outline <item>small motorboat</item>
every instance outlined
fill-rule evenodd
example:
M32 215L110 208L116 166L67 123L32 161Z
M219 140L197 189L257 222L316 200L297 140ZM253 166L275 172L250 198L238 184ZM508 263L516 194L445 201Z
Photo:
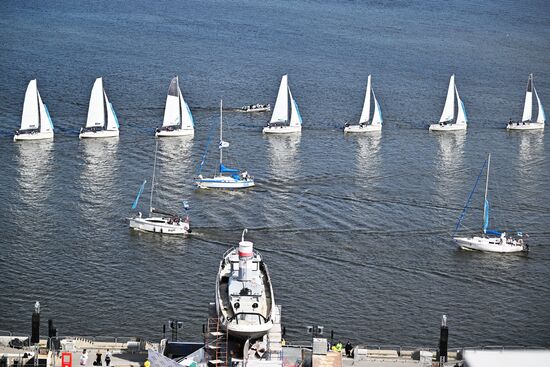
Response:
M268 270L259 253L253 250L253 243L245 240L244 236L248 231L244 229L239 247L229 249L224 255L220 263L216 284L216 305L218 316L223 325L226 326L229 334L240 339L257 339L268 333L274 324L273 313L276 308L270 276Z
M270 104L256 104L252 105L248 105L241 107L241 110L239 111L246 112L267 112L271 111L271 107Z

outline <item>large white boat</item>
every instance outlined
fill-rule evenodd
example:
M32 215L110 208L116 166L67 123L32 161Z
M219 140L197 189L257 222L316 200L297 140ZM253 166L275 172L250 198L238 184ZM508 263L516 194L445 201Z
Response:
M113 107L109 101L104 89L102 77L96 79L93 86L89 103L87 119L85 127L80 130L79 138L96 138L119 137L119 125L117 117Z
M358 133L374 131L381 131L383 121L382 116L381 109L375 95L374 91L371 86L371 75L368 75L368 78L366 91L365 98L361 115L358 125L354 125L346 124L344 127L344 133ZM372 123L370 118L371 102L371 93L374 103L374 110L372 118Z
M295 100L293 97L288 84L288 75L283 75L280 85L277 98L270 122L262 129L263 133L270 134L277 134L300 133L302 126L302 118Z
M268 333L273 326L272 314L276 306L269 272L259 253L253 250L253 243L245 240L244 235L248 230L244 229L239 247L228 250L224 255L220 263L216 284L216 306L219 318L223 325L227 327L228 333L236 338L247 339L254 339L259 338Z
M144 217L140 211L136 216L129 218L129 226L134 229L142 231L165 234L184 234L191 233L189 219L188 215L183 216L173 213L166 212L153 207L153 201L155 181L158 140L157 142L155 152L155 156L153 170L149 207L149 217ZM132 206L132 209L136 209L141 195L147 182L146 179L142 184ZM188 207L187 203L183 202L184 208L187 212Z
M171 81L168 91L166 102L162 127L156 129L156 137L194 136L194 122L193 117L189 108L183 97L179 84L179 79L177 75Z
M439 123L429 125L429 131L448 131L467 130L467 117L463 101L460 99L455 82L455 75L453 74L450 78L447 96L445 104ZM458 107L458 111L455 115L455 94ZM456 115L456 122L454 120Z
M488 193L489 176L490 168L490 153L482 168L482 172L487 164L487 169L483 210L483 223L481 235L466 237L462 237L454 236L453 238L460 248L467 250L475 250L479 251L503 253L528 251L528 245L524 242L523 238L516 238L507 234L508 233L488 229L489 225L489 210L490 212L489 202L487 197ZM460 217L455 230L455 234L460 227L462 220L464 216L470 200L479 180L479 175L471 194L470 194L465 207ZM523 237L523 232L517 235Z
M53 124L46 105L42 101L40 94L37 88L37 82L35 78L29 82L25 95L20 129L16 130L14 136L14 141L29 140L50 139L54 137Z
M545 112L535 87L533 79L533 74L530 74L528 80L524 105L522 120L521 122L517 121L509 121L506 128L509 130L527 130L544 129L545 123ZM533 98L533 92L536 98L538 107L538 114L536 122L532 122Z
M202 170L205 161L204 157L201 163L198 176L195 180L195 184L200 188L205 189L239 189L252 187L255 185L253 177L249 175L247 171L239 171L241 170L226 167L223 163L223 149L229 147L229 142L223 140L223 101L220 101L220 124L219 153L219 167L217 172L211 177L203 177Z

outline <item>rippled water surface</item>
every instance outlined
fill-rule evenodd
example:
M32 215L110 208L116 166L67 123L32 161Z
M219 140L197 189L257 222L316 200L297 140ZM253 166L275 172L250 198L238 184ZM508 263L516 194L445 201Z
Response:
M65 1L41 2L30 1L1 4L0 35L0 248L0 329L29 333L33 301L41 300L44 319L53 318L62 335L140 335L157 340L166 319L177 317L185 322L183 335L198 340L209 302L213 301L218 262L229 245L236 244L244 227L271 270L277 302L282 305L289 340L306 340L305 325L320 324L335 331L337 338L404 345L436 345L440 315L448 314L452 345L550 345L550 142L547 132L509 134L503 128L510 117L520 119L527 76L532 71L541 100L550 111L550 3L544 1L432 2L305 2L190 1L74 4ZM131 232L126 222L134 196L143 180L151 178L155 147L154 128L161 123L166 92L171 76L180 75L183 93L195 116L195 138L159 140L155 206L173 210L181 210L181 200L189 200L193 236L179 238ZM530 233L531 252L527 256L485 254L459 251L450 240L451 232L488 151L492 153L491 192L494 227ZM224 98L228 165L246 169L257 178L257 187L246 192L204 192L193 189L192 181L210 135L216 134L219 98ZM302 136L262 136L261 129L270 115L247 115L231 110L248 103L274 103L280 77L288 72L291 89L300 106L304 121ZM53 142L12 143L12 131L18 127L26 84L35 77L52 116L57 133ZM106 91L117 112L122 131L119 140L78 141L78 130L85 122L90 88L98 75L104 77ZM428 133L426 125L440 117L450 73L454 74L471 123L466 133L440 135ZM342 122L358 120L368 73L381 104L385 124L382 134L342 136ZM481 194L477 192L464 224L475 232L481 225ZM208 154L205 171L212 171L217 156ZM145 192L141 205L146 210L149 193Z

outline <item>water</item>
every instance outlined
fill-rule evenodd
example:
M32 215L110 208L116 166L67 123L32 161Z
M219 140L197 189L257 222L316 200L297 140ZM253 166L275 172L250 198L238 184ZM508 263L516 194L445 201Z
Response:
M236 244L244 227L271 269L277 303L281 303L289 340L307 340L305 325L321 324L344 340L410 345L436 345L441 314L449 315L451 345L511 345L550 346L550 162L550 137L544 132L509 134L503 128L510 117L520 118L527 76L533 71L539 96L550 110L549 22L547 1L422 3L276 1L271 3L210 1L71 4L59 1L3 4L0 39L0 180L1 266L0 329L29 333L33 302L40 299L44 319L53 318L61 334L139 335L158 340L163 322L174 317L184 321L184 337L198 340L208 303L214 300L214 281L220 257L229 245ZM188 199L194 235L186 239L129 232L126 220L135 194L144 178L150 180L154 155L153 129L160 124L168 83L177 73L197 125L194 139L166 139L159 142L156 206L176 210ZM448 238L487 153L492 152L491 193L494 227L520 229L530 234L531 252L526 256L471 253L457 250ZM228 165L247 169L257 178L258 187L248 192L204 192L193 189L192 179L213 125L217 124L219 98L224 97ZM274 102L280 78L286 72L304 118L302 137L266 137L260 131L270 115L247 115L229 111L244 104ZM34 76L55 123L55 141L14 145L11 133L18 127L26 83ZM78 141L78 129L84 124L91 85L96 77L104 76L106 90L122 124L120 140ZM427 123L440 118L450 74L454 73L471 122L467 133L446 136L427 133ZM344 121L357 121L369 72L386 121L381 135L343 136L340 129ZM481 197L479 192L464 224L475 231L481 224ZM216 155L208 155L207 172L215 165ZM140 205L147 208L147 190Z

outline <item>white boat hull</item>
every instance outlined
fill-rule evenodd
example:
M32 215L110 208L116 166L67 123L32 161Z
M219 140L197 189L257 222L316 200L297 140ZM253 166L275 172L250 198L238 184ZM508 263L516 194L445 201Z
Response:
M282 134L297 133L301 133L301 125L297 126L267 126L263 128L262 132L265 134Z
M505 237L502 241L500 237L484 237L474 236L472 237L457 237L453 238L460 248L467 250L471 250L487 252L504 253L520 252L527 251L528 247L518 240L506 239Z
M534 122L536 123L526 122L527 123L519 122L521 123L516 123L508 124L506 128L508 130L533 130L544 129L544 123L540 123Z
M119 130L99 130L97 131L84 131L79 134L79 138L81 139L94 138L106 138L119 137Z
M177 129L173 130L157 130L155 134L156 137L171 137L190 136L194 136L194 129Z
M429 131L463 131L467 129L467 124L463 123L459 124L431 124L429 127Z
M169 223L169 220L167 218L159 217L154 217L144 218L137 216L139 217L130 218L130 227L136 230L144 231L148 232L166 234L186 234L190 232L190 226L188 221L181 221L177 223Z
M249 178L250 179L240 179L238 180L232 177L228 176L217 176L210 178L202 178L196 179L195 183L199 188L206 189L240 189L249 188L255 186L254 180Z
M16 141L40 140L45 139L53 139L54 135L53 131L51 132L41 132L31 133L15 134L13 140Z
M379 124L374 125L370 124L372 125L353 125L345 126L344 129L344 133L359 133L370 132L381 131L383 125Z

